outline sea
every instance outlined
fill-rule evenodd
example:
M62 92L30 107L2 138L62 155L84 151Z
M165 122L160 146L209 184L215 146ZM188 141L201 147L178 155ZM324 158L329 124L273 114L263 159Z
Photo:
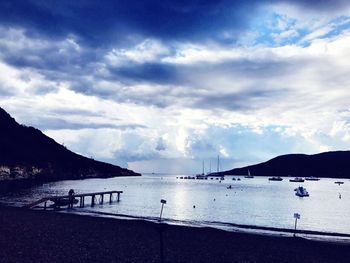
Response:
M222 229L228 231L249 232L261 234L289 236L293 236L295 227L300 231L299 236L312 239L331 240L343 242L350 242L350 179L331 179L323 178L318 181L306 181L302 183L289 182L289 178L285 177L283 181L269 181L267 177L256 177L249 179L242 176L225 176L225 180L215 179L201 180L179 179L187 175L145 174L139 177L119 177L104 179L71 180L49 183L0 196L0 202L15 206L21 206L48 196L57 195L66 195L70 189L74 189L75 193L86 193L119 190L123 191L118 202L114 198L113 202L109 203L109 197L105 196L104 203L100 204L101 200L97 197L95 206L91 207L89 198L85 199L85 208L77 206L71 210L63 209L59 212L85 214L93 216L139 219L159 222L162 204L160 200L166 200L163 208L161 221L165 223L198 227L210 227ZM295 195L294 189L299 186L305 187L309 193L310 197L299 197ZM345 184L337 185L335 181L343 181ZM294 218L296 213L300 215L299 219Z

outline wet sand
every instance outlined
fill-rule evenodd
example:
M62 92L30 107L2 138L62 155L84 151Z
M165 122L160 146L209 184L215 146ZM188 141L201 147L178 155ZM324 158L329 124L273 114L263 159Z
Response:
M51 212L25 210L16 208L0 207L0 262L145 262L350 262L350 245L312 241L299 238L277 237L271 237L251 234L233 233L215 229L178 226L163 225L137 220L125 220L84 216Z

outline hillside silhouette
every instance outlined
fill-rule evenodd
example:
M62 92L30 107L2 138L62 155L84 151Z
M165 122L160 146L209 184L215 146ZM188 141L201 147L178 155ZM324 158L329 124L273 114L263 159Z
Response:
M300 154L289 154L276 157L266 162L261 163L240 168L237 168L219 173L225 175L247 175L248 169L253 176L281 176L304 177L314 176L317 177L340 178L350 178L350 151L334 151L332 152L326 152L312 155Z
M19 181L17 180L52 181L70 179L79 179L97 177L104 178L118 176L135 176L139 174L127 169L121 167L87 158L71 151L44 134L38 129L18 124L4 109L0 108L0 181Z

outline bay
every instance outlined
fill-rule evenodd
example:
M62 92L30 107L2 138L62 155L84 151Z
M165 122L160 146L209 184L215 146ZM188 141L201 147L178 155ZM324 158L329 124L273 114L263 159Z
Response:
M289 229L294 228L294 213L299 213L301 218L298 222L298 229L305 230L350 234L350 226L349 222L350 214L350 180L341 180L346 182L342 185L335 184L336 179L322 179L318 181L306 181L302 183L289 182L289 177L279 182L269 181L267 177L255 177L251 179L247 179L242 176L240 181L233 181L231 176L226 176L224 180L190 180L178 179L181 175L172 175L159 174L155 175L144 175L140 177L118 177L106 179L99 179L73 180L49 183L1 196L0 201L10 204L19 206L51 195L66 195L71 187L77 193L83 193L116 190L122 190L121 201L91 207L87 205L84 209L74 208L75 212L110 214L118 214L149 219L155 219L159 217L161 205L160 200L164 198L167 202L164 207L163 216L166 221L184 224L212 225L236 224ZM302 198L295 196L294 189L300 185L304 186L311 196ZM85 204L91 204L88 199ZM226 189L231 185L233 189Z

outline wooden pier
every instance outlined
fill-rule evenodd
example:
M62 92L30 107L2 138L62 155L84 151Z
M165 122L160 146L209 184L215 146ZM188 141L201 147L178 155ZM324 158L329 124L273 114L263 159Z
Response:
M35 202L28 204L23 207L28 208L34 208L42 204L44 205L44 210L48 209L47 208L47 203L49 202L53 202L53 207L55 208L63 206L67 206L67 208L72 208L74 204L75 203L79 203L79 207L81 208L85 207L85 199L90 196L91 202L91 207L95 206L96 203L101 204L103 204L105 195L107 195L107 199L109 196L109 203L111 204L113 200L113 195L115 194L117 195L116 200L118 203L120 200L120 196L123 191L106 191L104 192L100 192L88 193L78 194L59 196L52 196L43 198Z

